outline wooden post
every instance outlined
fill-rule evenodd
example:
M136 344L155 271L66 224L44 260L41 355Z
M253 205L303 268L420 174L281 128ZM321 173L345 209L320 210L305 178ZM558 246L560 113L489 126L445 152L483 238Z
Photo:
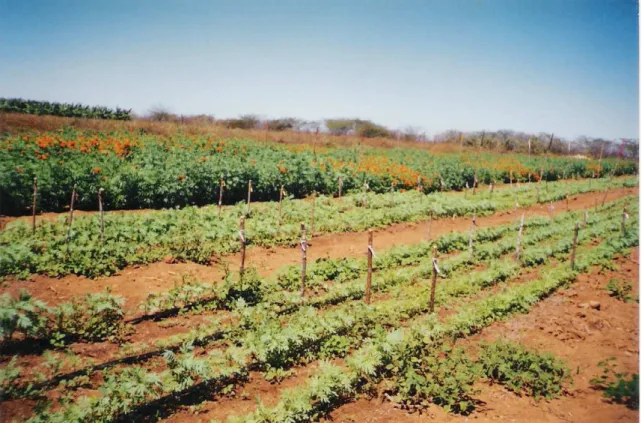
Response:
M585 207L583 220L584 226L585 227L587 226L588 218L588 211Z
M536 203L540 204L540 188L538 184L536 187Z
M579 230L579 225L577 222L575 225L573 241L572 248L571 259L570 257L571 265L571 269L575 270L575 260L577 243Z
M240 228L239 233L241 253L240 272L240 276L242 279L244 272L245 265L246 249L245 225L245 216L240 216Z
M306 271L307 263L307 247L306 228L304 223L301 223L301 230L302 234L300 243L301 245L302 256L301 279L301 296L303 297L305 294Z
M553 211L554 207L552 203L553 202L549 202L549 216L552 221L553 219Z
M602 207L604 207L608 192L608 185L606 185L604 189L604 192L601 204Z
M626 235L626 221L628 218L628 216L626 204L623 209L622 219L621 228L622 235Z
M279 201L278 214L279 214L278 221L278 229L280 232L280 230L282 223L282 209L283 189L283 185L281 185L279 192Z
M472 219L472 224L469 237L469 252L472 257L473 254L473 242L474 234L476 223L476 215L474 212Z
M523 232L524 220L525 215L523 214L522 213L518 234L516 245L516 249L515 260L519 261L520 256L520 252L521 240Z
M598 202L597 198L595 198L595 203L594 210L597 214L598 208Z
M73 222L73 218L74 206L76 195L76 184L74 184L72 188L72 193L70 205L70 213L68 221L68 226L67 237L66 241L68 245L70 240L72 224Z
M567 192L565 195L566 206L566 210L569 211L569 196Z
M250 213L251 196L252 188L252 182L250 179L248 182L247 207L246 214L248 217Z
M219 189L218 208L218 215L220 218L222 210L223 191L224 183L223 174L221 174L219 185Z
M513 189L513 174L511 169L509 178L510 182L510 188Z
M494 191L494 185L492 181L489 186L489 198L492 199L493 189Z
M417 179L417 190L420 192L424 191L423 190L421 178L421 176L418 176Z
M390 187L390 206L393 206L394 202L394 183L392 183Z
M464 195L465 199L467 198L467 194L469 187L468 182L465 183L464 191Z
M104 217L103 200L102 196L103 196L104 189L100 188L98 192L99 213L100 225L100 238L102 244L104 241Z
M371 298L371 292L372 272L373 250L373 230L369 228L368 233L368 240L367 263L367 278L365 292L365 300L366 304L370 304Z
M341 198L342 196L342 187L343 183L342 178L343 177L339 176L338 181L338 197Z
M37 195L37 177L34 177L33 184L33 192L32 213L32 233L35 234L36 224L36 217Z
M317 192L313 192L312 197L311 213L310 230L310 237L313 237L314 233L315 213L316 193Z
M432 281L431 285L430 308L430 313L434 313L434 305L435 295L436 289L437 275L439 271L437 264L437 247L435 246L433 247L432 270Z
M428 224L427 239L429 242L431 238L431 229L433 218L433 210L432 212L431 210Z
M472 193L473 197L476 193L476 188L478 184L477 172L475 172L473 182Z

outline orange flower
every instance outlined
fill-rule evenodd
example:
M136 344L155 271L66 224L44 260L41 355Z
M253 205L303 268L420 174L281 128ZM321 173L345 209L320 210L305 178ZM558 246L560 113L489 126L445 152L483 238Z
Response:
M96 174L95 175L100 173L101 172L101 168L97 167L96 167L91 170L92 174Z
M283 166L278 166L279 171L282 175L283 174L287 172L287 169Z
M183 180L185 179L185 175L184 174L180 174L182 175L179 175L177 179L179 180Z

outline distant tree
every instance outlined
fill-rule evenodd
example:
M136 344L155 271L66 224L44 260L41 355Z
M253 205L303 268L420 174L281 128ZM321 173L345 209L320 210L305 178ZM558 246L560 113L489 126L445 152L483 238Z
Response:
M274 119L266 121L268 129L275 131L280 131L293 130L299 124L300 120L295 118L280 118L278 119Z
M356 119L326 119L325 124L329 132L334 135L346 135L356 130Z
M156 121L162 122L173 121L177 119L177 116L172 113L168 107L158 104L160 105L156 105L149 109L148 115L151 120Z
M225 121L226 125L230 128L237 129L255 129L260 121L256 115L243 115L238 118L234 119L229 119Z
M366 120L356 120L355 122L357 135L367 138L386 137L392 137L390 130L385 127Z

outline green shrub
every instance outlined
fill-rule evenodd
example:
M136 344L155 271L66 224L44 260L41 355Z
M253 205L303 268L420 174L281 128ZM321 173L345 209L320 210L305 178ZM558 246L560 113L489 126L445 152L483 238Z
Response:
M479 359L484 373L491 381L503 384L510 390L518 394L524 394L533 396L538 400L542 397L549 399L555 398L562 392L564 383L570 380L570 372L566 364L549 353L541 354L527 349L523 346L502 341L488 344L483 344Z

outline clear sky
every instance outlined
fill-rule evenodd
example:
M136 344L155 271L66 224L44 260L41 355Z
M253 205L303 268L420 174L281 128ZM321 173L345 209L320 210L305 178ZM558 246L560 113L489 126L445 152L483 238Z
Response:
M311 120L336 117L361 117L396 128L413 126L431 133L448 129L545 131L564 136L638 137L638 3L630 0L351 0L184 0L0 0L0 96L126 107L140 114L159 103L180 114L212 114L220 118L252 113L267 117L293 116Z

